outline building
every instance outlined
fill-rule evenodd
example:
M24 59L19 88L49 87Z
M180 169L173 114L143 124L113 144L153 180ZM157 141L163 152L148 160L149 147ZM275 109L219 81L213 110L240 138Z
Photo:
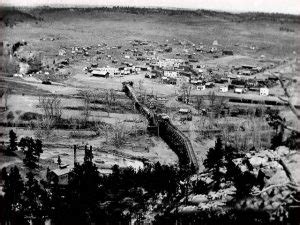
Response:
M186 108L180 108L179 111L180 114L186 114L190 113L190 110Z
M109 76L111 76L119 74L119 70L118 68L110 67L102 67L100 68L95 68L94 71L96 71L107 72Z
M109 77L109 73L105 71L93 70L91 73L93 76L100 77L108 78Z
M245 93L245 89L243 88L238 88L240 87L234 89L234 93L236 93L240 94Z
M238 74L248 76L252 75L252 72L249 70L242 70L238 72Z
M197 86L197 90L200 91L207 89L206 88L206 86L204 85L199 85L201 86Z
M268 96L269 94L269 89L266 87L262 88L260 88L260 95L263 96Z
M157 65L161 68L179 68L179 66L185 61L181 59L165 59L163 60L159 60L157 63Z
M173 78L177 78L178 74L178 72L177 71L169 70L165 70L164 73L165 78L166 77Z
M233 55L233 51L231 50L223 50L222 53L224 55Z
M220 88L220 92L224 92L222 93L228 92L228 86L221 86Z
M67 185L69 181L69 175L71 171L72 171L74 167L73 166L63 165L65 166L61 166L57 169L55 169L50 172L50 177L48 178L52 181L56 180L57 181L59 185Z

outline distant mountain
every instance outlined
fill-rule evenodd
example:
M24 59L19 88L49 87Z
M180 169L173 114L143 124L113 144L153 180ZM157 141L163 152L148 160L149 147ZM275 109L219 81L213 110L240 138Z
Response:
M159 8L149 7L145 8L139 7L121 7L117 6L101 7L81 7L69 6L71 7L63 6L50 7L48 6L42 6L38 7L22 7L24 8L10 7L2 8L4 17L2 18L7 25L9 25L28 20L41 20L42 18L47 19L48 14L61 14L56 18L60 18L66 16L74 15L78 16L77 13L84 14L104 12L110 12L134 14L145 15L149 14L150 15L156 14L171 16L181 16L208 17L213 17L225 19L238 22L251 21L266 21L279 22L283 23L285 22L300 23L300 15L296 15L276 13L263 13L259 12L239 13L232 13L220 11L206 10L193 10L185 9L163 8Z
M20 22L30 21L34 21L39 19L38 18L25 11L17 9L18 8L9 7L5 7L0 9L1 13L0 14L0 21L4 23L6 26L10 26L11 27Z

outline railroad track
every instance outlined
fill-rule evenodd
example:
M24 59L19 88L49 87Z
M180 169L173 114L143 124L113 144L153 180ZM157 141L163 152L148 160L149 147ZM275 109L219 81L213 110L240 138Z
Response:
M196 172L199 170L198 160L197 159L191 143L189 139L177 127L172 124L170 120L163 116L158 114L154 113L139 101L137 97L133 88L133 82L123 82L123 90L129 98L133 100L135 108L143 115L147 118L148 122L148 127L149 131L155 133L163 139L178 156L180 165L183 166L188 166Z

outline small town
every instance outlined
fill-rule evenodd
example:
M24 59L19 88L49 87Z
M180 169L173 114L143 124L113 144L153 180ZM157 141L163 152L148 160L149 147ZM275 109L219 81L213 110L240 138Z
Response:
M144 224L257 225L300 225L300 128L299 124L300 114L299 88L300 14L270 13L232 13L224 11L112 6L104 7L59 7L51 6L29 7L16 7L6 6L1 8L2 13L1 28L4 32L0 45L1 58L0 153L0 225L98 225L123 224L140 225Z

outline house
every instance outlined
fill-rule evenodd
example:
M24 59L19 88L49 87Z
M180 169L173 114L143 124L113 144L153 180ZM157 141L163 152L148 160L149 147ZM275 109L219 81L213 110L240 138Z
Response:
M207 82L205 85L206 88L211 88L215 86L216 85L212 82Z
M179 111L180 114L186 114L190 113L190 110L186 108L180 108Z
M58 54L61 56L64 56L66 53L67 52L63 49L60 49Z
M257 66L245 64L241 66L243 69L251 70Z
M105 71L94 70L90 73L94 76L99 77L105 77L105 78L109 77L109 72Z
M72 171L74 167L73 166L63 165L65 166L61 166L57 169L55 169L51 171L50 170L49 179L52 181L56 180L57 181L59 185L68 185L69 179L69 175L71 171Z
M166 77L173 78L177 78L178 74L178 72L177 71L169 70L165 70L164 73L165 78Z
M202 81L200 80L191 80L190 83L194 85L202 84Z
M233 55L233 51L231 50L223 50L222 53L224 55Z
M145 76L145 78L151 78L149 79L156 78L156 74L149 73L151 74L146 73Z
M266 87L262 88L260 88L260 95L263 96L268 96L269 94L269 89Z
M201 86L197 86L197 90L200 91L207 89L206 88L206 86L204 85L199 85Z
M220 92L224 92L222 93L228 92L228 86L221 86L220 88Z
M245 89L243 88L237 87L239 88L235 88L234 91L234 93L236 93L240 94L245 93Z
M253 73L249 70L241 70L243 71L239 71L238 74L249 76Z
M97 71L108 72L109 76L111 76L119 74L119 70L118 68L110 67L103 67L101 68L96 68L93 70Z

